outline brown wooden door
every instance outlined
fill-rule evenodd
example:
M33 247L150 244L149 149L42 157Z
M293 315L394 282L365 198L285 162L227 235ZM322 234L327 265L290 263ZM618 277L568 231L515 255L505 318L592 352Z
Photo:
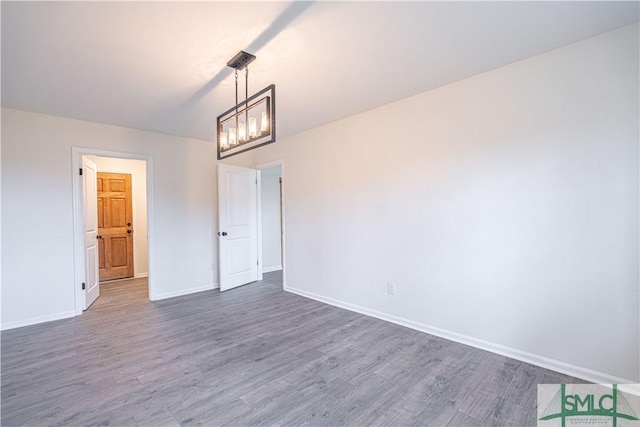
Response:
M133 237L132 208L131 175L114 173L98 172L97 177L99 265L99 276L102 281L133 277Z

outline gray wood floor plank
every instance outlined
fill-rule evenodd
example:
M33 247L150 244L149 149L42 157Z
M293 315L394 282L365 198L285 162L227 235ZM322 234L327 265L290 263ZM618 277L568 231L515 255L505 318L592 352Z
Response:
M536 384L580 381L580 380L281 291L281 272L265 273L264 280L223 293L216 290L149 303L144 278L110 283L101 287L101 296L83 316L2 332L1 421L3 426L80 426L97 425L126 426L309 425L313 426L362 425L398 426L411 425L535 425Z
M520 426L524 427L529 426L534 426L537 424L535 420L527 419L528 413L528 409L509 401L505 399L499 398L495 405L492 407L488 417L484 421L483 426Z
M498 404L501 399L498 395L481 390L476 390L473 394L469 394L467 398L459 404L459 412L482 422L484 420L488 418L493 408Z
M447 427L482 427L482 422L461 412L457 412L448 422Z
M308 394L304 404L293 407L286 411L278 423L279 425L306 426L312 425L319 426L327 426L332 425L329 421L335 412L337 406L349 398L354 389L352 385L338 378L328 381L320 380L313 384L318 387L317 393Z

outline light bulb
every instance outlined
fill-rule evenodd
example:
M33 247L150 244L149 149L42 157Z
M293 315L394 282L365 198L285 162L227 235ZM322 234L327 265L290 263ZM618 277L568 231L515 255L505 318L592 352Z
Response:
M269 125L268 121L267 112L262 112L261 123L261 133L268 133L269 131Z
M252 117L250 117L249 120L249 138L255 138L257 135L257 122L256 118Z
M231 128L229 129L229 133L228 142L230 146L232 146L236 145L237 141L236 140L236 130L235 128Z
M242 122L238 123L238 138L239 142L243 142L247 140L246 124L245 122Z
M222 132L220 136L220 145L221 149L225 149L228 148L228 137L227 132Z

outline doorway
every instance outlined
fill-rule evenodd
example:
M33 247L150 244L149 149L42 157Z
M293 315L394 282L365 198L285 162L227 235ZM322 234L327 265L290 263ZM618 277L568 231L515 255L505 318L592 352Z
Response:
M155 290L153 276L154 255L152 242L154 238L153 229L153 182L152 157L147 155L117 152L73 147L72 152L72 164L74 174L77 178L77 174L84 158L96 164L97 172L107 172L121 175L130 175L131 183L131 217L124 223L124 231L132 241L131 259L132 263L132 274L124 274L130 278L148 280L147 290L150 301L155 299ZM84 252L83 230L85 222L83 193L81 180L74 179L73 191L74 213L74 248L76 284L84 283L88 266L91 261L86 259ZM87 308L85 291L81 286L77 286L75 296L76 315L80 314ZM105 280L110 278L101 277L101 285ZM116 215L119 208L115 207Z
M260 199L261 223L260 231L261 237L261 264L263 276L263 280L272 283L284 285L284 195L283 160L257 165L256 169L260 170L261 174Z
M96 164L98 181L97 189L98 195L98 218L99 274L101 283L118 279L148 277L147 213L146 162L142 160L117 158L89 155L88 158Z

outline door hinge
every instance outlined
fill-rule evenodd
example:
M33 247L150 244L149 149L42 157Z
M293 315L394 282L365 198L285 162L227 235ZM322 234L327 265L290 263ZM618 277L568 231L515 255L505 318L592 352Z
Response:
M83 281L82 286L82 290L85 290L86 286L86 285Z
M259 265L259 260L258 261L257 259L256 264Z
M83 173L83 169L81 168L79 168L79 175L81 175L82 177Z

